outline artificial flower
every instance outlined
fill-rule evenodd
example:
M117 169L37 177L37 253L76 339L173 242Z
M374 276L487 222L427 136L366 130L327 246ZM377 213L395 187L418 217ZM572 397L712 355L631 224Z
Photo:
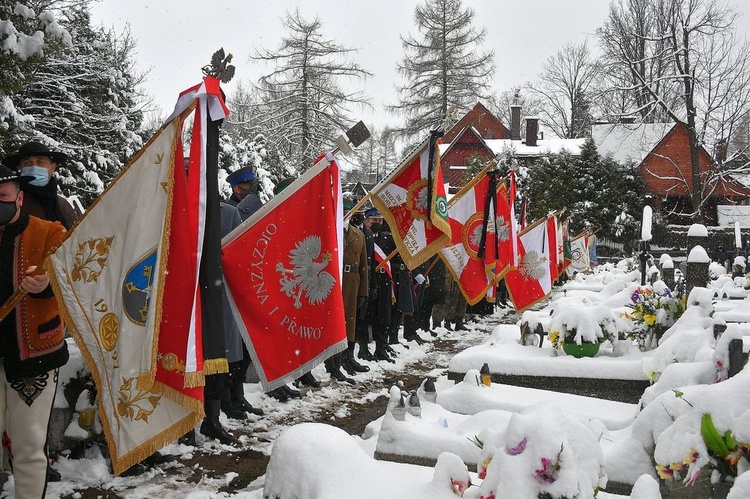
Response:
M660 464L657 464L656 468L658 476L663 480L667 480L674 479L674 471L670 467L666 467Z
M511 455L517 455L521 453L525 450L527 443L527 437L524 437L515 447L509 448L506 446L507 453Z

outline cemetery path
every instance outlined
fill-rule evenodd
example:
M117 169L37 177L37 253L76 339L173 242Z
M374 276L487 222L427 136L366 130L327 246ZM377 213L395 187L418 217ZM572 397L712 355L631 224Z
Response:
M367 425L385 413L389 388L400 381L406 391L417 389L427 376L438 376L444 374L453 355L471 346L478 344L487 337L498 323L516 323L518 315L498 313L492 316L478 317L471 325L472 331L466 334L452 333L432 340L417 361L409 363L397 370L382 362L380 372L353 386L332 384L306 393L302 401L275 403L263 417L249 423L228 422L228 429L243 441L243 449L215 445L201 438L193 451L155 465L138 477L131 479L132 485L125 488L104 486L79 489L71 494L60 496L66 499L117 499L129 497L141 487L147 487L161 481L178 480L187 484L195 484L196 489L207 483L225 483L228 473L238 473L229 483L218 488L218 492L231 493L262 488L263 482L256 480L264 475L269 461L271 444L284 428L304 422L318 422L335 426L352 435L362 435Z

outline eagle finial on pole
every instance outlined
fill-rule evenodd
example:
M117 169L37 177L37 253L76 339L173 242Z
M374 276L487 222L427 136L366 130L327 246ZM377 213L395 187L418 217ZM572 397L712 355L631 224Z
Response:
M235 73L235 66L231 65L230 63L233 57L231 53L225 55L224 49L221 48L212 54L210 65L207 65L202 68L203 73L207 76L211 76L219 79L223 83L228 83L233 77Z

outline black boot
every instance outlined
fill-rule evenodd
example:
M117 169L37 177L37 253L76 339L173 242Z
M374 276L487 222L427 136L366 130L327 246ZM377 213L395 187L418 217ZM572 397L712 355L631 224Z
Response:
M225 413L228 418L238 420L247 420L247 413L236 405L232 400L228 399L221 401L221 411Z
M341 366L348 375L353 376L357 374L357 370L350 364L348 354L348 348L341 356Z
M385 329L377 328L373 327L373 333L376 344L376 348L374 354L377 359L391 363L396 363L391 357L387 349L388 345L386 339L386 333Z
M463 320L464 319L461 318L457 319L454 327L454 331L467 331L468 329L464 324Z
M178 439L178 443L184 445L194 446L196 445L195 434L195 430L193 429L189 431L184 435Z
M290 387L288 385L284 385L279 388L291 398L301 398L302 396L300 391Z
M357 356L360 359L367 361L373 361L377 360L375 356L370 352L367 343L359 343L359 350Z
M306 386L314 388L320 388L321 384L312 374L313 373L309 372L309 371L297 379L297 386Z
M259 416L265 415L262 409L253 407L244 397L244 385L242 381L232 379L229 389L231 402L235 407L243 411Z
M209 438L217 439L221 444L238 446L240 443L238 439L224 429L221 424L219 418L221 407L221 400L208 399L204 401L204 405L206 416L203 421L200 428L200 433Z
M344 358L348 363L351 368L356 372L361 373L370 371L370 368L362 365L356 361L354 354L354 342L350 343L349 344L347 349L344 353Z
M356 383L354 379L348 377L341 371L342 363L341 358L342 354L338 353L333 356L329 359L330 361L331 368L328 372L331 374L332 378L339 382L344 382L352 384Z
M290 398L288 394L283 390L281 388L277 388L275 389L270 391L266 393L268 395L272 397L281 402L287 402Z

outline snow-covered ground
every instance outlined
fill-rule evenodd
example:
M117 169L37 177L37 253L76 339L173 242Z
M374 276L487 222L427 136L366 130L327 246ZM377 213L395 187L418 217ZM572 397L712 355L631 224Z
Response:
M740 316L748 301L716 299L716 289L727 289L727 282L715 282L711 289L696 288L686 301L687 308L649 351L640 351L636 346L615 353L612 341L606 340L596 358L575 359L550 346L522 346L519 328L500 313L477 320L465 333L438 329L442 339L458 340L459 353L437 357L430 344L398 346L397 364L371 363L372 371L356 376L362 387L421 363L430 363L437 393L433 397L421 387L414 393L405 393L397 386L369 391L333 384L306 393L302 399L281 404L265 396L258 384L245 384L246 397L268 414L247 422L222 420L230 430L246 429L242 445L270 456L267 473L240 491L222 492L241 472L242 463L222 477L205 476L197 483L187 482L183 462L200 455L238 452L197 435L197 447L173 444L162 451L179 457L177 463L158 466L137 477L114 477L96 447L89 449L84 459L61 458L56 465L64 480L49 486L48 497L68 496L88 487L128 497L251 498L353 497L364 498L480 498L594 497L594 492L612 482L634 485L630 498L651 499L659 498L658 476L689 482L698 480L701 470L722 469L715 450L721 438L739 476L729 498L750 497L750 474L742 474L749 462L743 457L750 449L750 370L726 380L728 346L731 339L742 339L749 326L730 323L718 341L713 338L714 309ZM540 310L524 314L523 320L540 323L548 334L556 328L564 329L561 310L577 310L597 318L592 322L580 316L566 319L583 336L612 333L604 327L631 328L627 299L637 300L639 295L668 296L658 282L650 292L633 284L638 276L612 267L568 285ZM585 371L588 377L653 380L638 405L548 391L483 382L478 369L486 361L494 372L513 372L530 363L537 372L576 376ZM380 400L388 411L368 425L363 434L353 436L328 424L293 422L314 419L322 405L333 409L333 418L347 418L353 392L360 401ZM448 365L461 365L466 374L462 383L447 380ZM429 466L380 461L376 457L400 456ZM328 379L321 365L312 372L320 379ZM623 324L602 319L604 309ZM622 497L600 491L596 497L607 499ZM13 479L4 485L3 495L8 496ZM712 427L715 437L706 437Z

